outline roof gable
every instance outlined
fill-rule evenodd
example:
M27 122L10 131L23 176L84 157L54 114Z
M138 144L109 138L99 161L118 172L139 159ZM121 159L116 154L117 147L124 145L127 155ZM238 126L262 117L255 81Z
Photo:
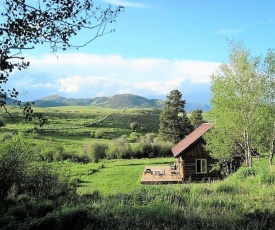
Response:
M188 149L191 145L201 138L203 134L204 134L214 125L210 123L204 123L201 125L191 133L187 136L181 141L172 148L172 152L174 156L174 157L178 157L181 153Z

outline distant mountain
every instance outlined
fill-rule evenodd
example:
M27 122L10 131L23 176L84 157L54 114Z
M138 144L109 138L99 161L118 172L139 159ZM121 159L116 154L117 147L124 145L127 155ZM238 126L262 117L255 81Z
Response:
M162 109L165 101L158 99L149 99L137 95L129 94L118 94L120 95L115 95L111 97L106 97L84 98L78 98L80 99L71 98L67 99L58 95L51 95L40 99L35 101L35 106L40 107L46 107L67 106L71 106L75 105L84 106L98 106L112 108L151 108ZM211 106L195 102L187 102L184 109L188 112L198 109L205 111L209 111Z

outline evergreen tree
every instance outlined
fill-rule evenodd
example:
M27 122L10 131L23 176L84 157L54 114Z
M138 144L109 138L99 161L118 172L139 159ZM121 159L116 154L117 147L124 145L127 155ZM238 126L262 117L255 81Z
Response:
M181 100L182 94L177 90L172 90L168 96L167 95L167 100L165 101L164 108L160 115L160 121L159 134L158 134L160 138L161 139L165 141L170 141L174 143L176 143L180 141L181 140L192 131L192 126L190 122L184 109L185 104L185 100Z
M190 117L190 121L192 125L194 128L195 129L200 126L200 125L204 123L203 117L202 114L202 110L198 109L196 110L194 110L191 115Z

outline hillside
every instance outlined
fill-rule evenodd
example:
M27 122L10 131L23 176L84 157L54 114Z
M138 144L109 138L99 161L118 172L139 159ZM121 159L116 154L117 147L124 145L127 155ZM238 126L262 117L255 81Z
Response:
M120 95L115 95L111 97L106 97L84 98L68 98L62 97L58 95L51 95L40 99L35 101L35 106L40 107L46 107L67 106L97 106L109 108L114 108L118 109L127 108L149 108L162 109L163 107L164 101L159 99L149 99L137 95L129 94L118 94ZM196 102L187 102L185 108L186 112L190 112L197 109L200 109L204 111L209 111L211 106Z

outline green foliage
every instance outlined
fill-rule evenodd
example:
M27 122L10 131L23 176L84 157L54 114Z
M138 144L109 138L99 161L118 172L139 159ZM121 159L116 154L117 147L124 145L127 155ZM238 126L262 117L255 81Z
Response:
M194 110L191 114L189 118L191 123L194 128L195 129L199 127L200 125L204 123L203 117L202 114L202 110L198 109L196 110Z
M137 122L134 122L130 123L129 127L130 125L130 127L133 131L137 129L138 127L138 123Z
M131 156L131 149L129 144L125 138L122 137L115 140L110 143L106 152L107 158L111 159L115 159L128 158Z
M30 163L26 169L22 189L23 191L28 193L30 196L38 198L44 198L52 196L58 197L61 194L68 193L70 190L69 184L67 180L61 177L61 173L56 172L50 165L43 163Z
M93 142L85 145L83 150L90 160L96 163L101 159L105 158L106 154L107 145L95 142Z
M174 143L176 143L180 141L181 140L192 131L192 127L186 113L184 109L185 103L186 102L181 99L182 95L178 90L172 90L168 96L167 95L167 100L165 101L164 108L161 113L160 116L159 137L163 140L166 141L170 141Z
M10 98L19 105L21 104L17 97L19 93L14 87L11 91L2 86L7 82L12 72L16 70L22 70L28 68L30 63L25 61L23 51L26 49L32 49L39 45L45 44L50 44L49 47L52 52L56 52L62 50L64 51L69 48L83 47L98 37L103 35L107 32L106 29L107 24L113 23L118 15L124 9L121 5L113 9L110 5L104 9L94 6L93 2L77 0L67 2L56 0L42 1L37 4L30 5L22 0L10 1L6 0L0 3L3 7L0 8L1 21L0 28L0 48L1 52L0 71L0 107L5 109L6 113L10 113L5 108L6 103ZM23 107L23 112L27 121L37 118L40 127L45 123L46 119L42 115L33 111L32 107L32 103L27 102ZM84 44L74 45L71 40L82 29L94 31ZM21 52L21 56L17 57L17 52Z
M0 120L0 127L4 127L5 126L5 122L1 119Z
M129 135L129 140L132 142L138 142L141 135L140 133L135 132L131 132L130 137Z
M0 227L4 229L111 229L119 229L123 228L132 229L206 229L272 229L275 224L274 189L274 183L260 182L261 175L267 173L274 174L274 168L268 169L268 159L263 159L259 162L255 162L258 173L239 178L236 173L222 181L217 181L213 183L180 184L156 186L150 185L140 185L139 180L145 166L152 165L166 165L176 160L172 158L158 158L160 159L118 160L105 160L103 168L101 163L94 163L84 164L66 162L54 164L56 169L71 167L71 174L82 178L77 194L70 190L55 193L49 192L40 197L32 196L30 192L8 197L0 206ZM41 169L36 173L36 168L33 167L36 180L40 180L38 174L47 175L55 170ZM88 169L95 169L94 173L88 174Z
M44 142L46 143L41 143L35 146L34 150L37 158L47 162L60 161L67 159L69 159L72 157L71 154L67 153L63 146L49 142Z
M152 144L152 151L153 157L172 157L172 152L171 150L174 145L172 142L166 141L167 142L159 140L156 138L155 138ZM152 155L151 156L152 158Z
M26 143L23 139L21 135L16 135L10 139L6 139L6 141L0 145L0 197L0 201L6 196L9 190L12 186L19 187L23 181L25 170L26 164L29 158L29 155L27 150L28 148Z
M215 158L223 160L231 156L238 154L235 148L240 142L244 148L245 162L247 166L251 166L252 162L251 149L257 149L262 131L268 123L264 122L265 117L263 114L263 105L267 103L267 87L268 85L267 74L264 70L263 64L260 57L251 57L249 50L245 49L242 44L231 44L231 50L229 63L220 66L220 70L211 76L212 82L211 88L213 97L211 100L211 110L209 114L211 120L215 122L214 130L206 136L207 147Z
M236 178L237 177L241 179L244 179L251 176L255 176L258 175L259 172L258 169L254 168L246 168L242 167L244 168L239 169L236 174Z
M92 137L100 139L103 138L104 134L104 130L102 129L98 129L96 130L91 132L91 135Z
M133 158L140 158L144 157L143 151L143 147L141 143L133 143L135 144L131 144L131 154Z
M7 132L2 134L1 133L0 138L2 143L6 142L8 140L12 139L13 135L12 133Z

